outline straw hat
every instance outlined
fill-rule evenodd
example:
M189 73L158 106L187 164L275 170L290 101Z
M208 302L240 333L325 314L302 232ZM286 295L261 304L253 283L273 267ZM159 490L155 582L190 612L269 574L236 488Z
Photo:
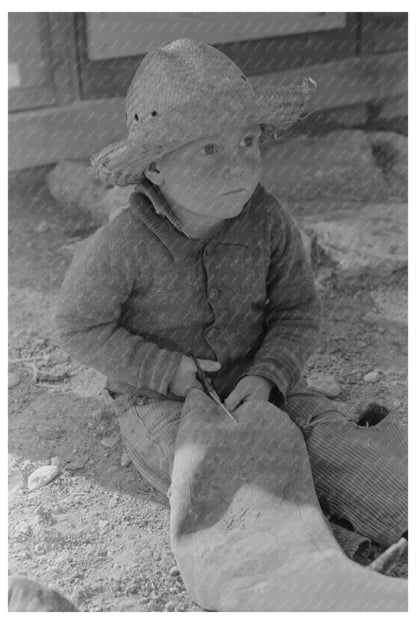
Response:
M310 78L304 80L302 85L288 86L267 86L254 90L248 79L231 59L213 47L203 42L189 39L180 39L147 53L137 70L128 90L125 105L125 111L128 133L127 137L111 144L90 157L90 163L101 178L110 183L122 186L139 183L143 180L143 171L151 162L187 143L202 137L219 133L232 127L262 124L272 130L285 128L293 124L303 112L311 93L316 87L316 83Z

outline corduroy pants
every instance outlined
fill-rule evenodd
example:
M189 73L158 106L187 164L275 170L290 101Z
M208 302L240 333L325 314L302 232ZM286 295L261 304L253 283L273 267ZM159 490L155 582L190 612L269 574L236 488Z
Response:
M346 415L334 409L334 404L321 394L310 391L304 383L300 383L288 394L285 406L281 407L302 432L310 463L316 493L324 514L335 523L330 524L336 538L346 554L352 556L360 545L371 540L385 547L398 540L407 529L407 430L390 415L376 426L362 427L349 420ZM144 398L135 401L120 417L121 436L134 465L146 481L161 493L168 497L175 451L175 443L184 403L173 401L162 401Z

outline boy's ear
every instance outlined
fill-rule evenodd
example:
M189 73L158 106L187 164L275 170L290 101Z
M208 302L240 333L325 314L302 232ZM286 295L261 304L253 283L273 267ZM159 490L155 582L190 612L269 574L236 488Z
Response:
M158 186L162 186L163 182L162 174L161 173L159 168L158 167L157 163L153 162L146 167L144 171L144 175L153 183Z

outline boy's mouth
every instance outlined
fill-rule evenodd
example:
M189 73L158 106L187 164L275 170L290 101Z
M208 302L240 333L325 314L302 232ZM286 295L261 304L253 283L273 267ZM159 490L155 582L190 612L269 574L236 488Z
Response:
M222 194L225 195L237 193L240 193L246 191L243 189L235 189L237 190L230 191L226 193Z

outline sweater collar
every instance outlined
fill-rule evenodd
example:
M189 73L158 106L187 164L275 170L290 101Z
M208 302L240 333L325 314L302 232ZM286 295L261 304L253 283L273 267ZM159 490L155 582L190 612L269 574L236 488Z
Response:
M210 239L195 239L188 236L184 230L180 222L159 190L147 180L135 186L135 191L130 198L130 204L138 209L136 214L140 219L161 241L169 250L174 258L179 258L196 253L209 242L251 247L247 238L247 228L243 227L243 223L247 220L250 206L258 192L263 187L259 184L239 215L231 219L226 220L223 227Z

